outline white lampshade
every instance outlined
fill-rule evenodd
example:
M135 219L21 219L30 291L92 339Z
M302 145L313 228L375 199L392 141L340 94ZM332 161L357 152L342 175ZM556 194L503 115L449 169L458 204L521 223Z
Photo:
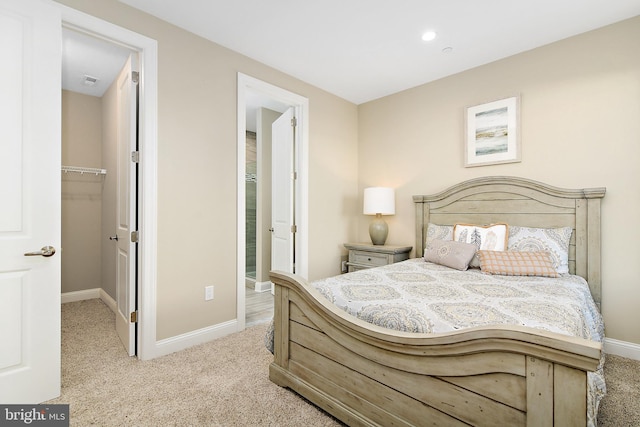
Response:
M381 187L368 187L370 188L365 188L364 193L363 214L370 215L374 215L378 214L385 215L395 215L395 193L393 188Z

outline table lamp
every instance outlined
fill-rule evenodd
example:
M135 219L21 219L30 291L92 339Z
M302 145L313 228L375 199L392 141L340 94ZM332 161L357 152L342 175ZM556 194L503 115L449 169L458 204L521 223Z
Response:
M376 215L375 219L370 223L369 232L371 240L374 245L384 245L388 234L388 226L381 215L395 215L395 196L394 189L385 187L369 187L364 190L363 214L368 215Z

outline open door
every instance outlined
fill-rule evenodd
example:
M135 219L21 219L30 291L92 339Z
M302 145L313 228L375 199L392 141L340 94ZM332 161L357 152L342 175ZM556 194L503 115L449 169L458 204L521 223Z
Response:
M282 114L272 125L272 210L271 269L295 273L295 236L296 228L294 203L295 185L295 123L294 108L292 107Z
M134 58L132 54L126 63L117 80L117 94L118 116L117 122L118 168L117 199L117 217L116 294L117 311L116 316L116 330L127 352L131 356L136 354L137 296L137 206L133 201L137 200L137 167L138 163L137 138L137 88L138 74L133 69Z
M45 2L34 0L3 0L0 4L0 95L0 127L2 134L0 145L0 309L0 402L7 404L38 403L60 396L60 382L61 216L61 90L61 19L59 11Z

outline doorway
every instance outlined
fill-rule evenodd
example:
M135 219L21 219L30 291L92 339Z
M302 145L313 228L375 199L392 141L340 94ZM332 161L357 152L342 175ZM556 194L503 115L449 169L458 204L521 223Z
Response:
M282 113L292 107L297 121L295 157L290 161L296 164L296 189L291 201L295 206L297 230L295 240L296 273L307 278L308 240L307 213L308 163L308 99L241 73L238 73L238 180L237 267L237 296L238 330L243 330L247 323L247 304L252 303L247 296L247 279L255 287L254 291L268 291L271 287L268 281L268 273L271 268L269 247L271 238L269 229L273 227L266 218L270 218L271 203L270 172L261 175L262 170L270 171L271 155L271 142L266 138L261 140L261 132L270 136L270 126ZM247 132L256 132L256 232L255 252L256 264L256 278L247 278L247 260L249 256L247 223L248 215L247 187L254 188L252 183L247 184L247 180L253 180L251 165L247 166Z
M63 27L62 32L62 212L62 244L64 248L61 268L63 301L91 298L100 298L120 319L122 310L126 313L127 322L117 322L119 335L129 355L135 355L135 324L128 325L129 312L135 309L135 301L126 292L130 289L135 296L135 274L127 275L126 271L135 271L135 244L130 244L127 231L121 228L136 225L136 176L129 159L131 149L136 150L136 103L135 84L128 80L137 68L137 52L91 35Z
M273 125L290 107L250 91L247 100L246 172L245 198L246 202L245 216L246 244L245 255L246 269L245 318L247 326L269 321L273 315L273 298L269 276L269 269L273 265L271 261L273 229L272 212L273 189L272 178L272 155L274 144Z
M137 53L140 67L139 112L138 139L140 152L144 153L138 162L139 172L138 176L139 192L137 199L139 215L138 240L138 250L139 258L137 275L138 285L137 337L135 339L137 346L136 352L139 359L146 360L163 355L165 351L159 347L156 341L156 282L157 260L156 244L157 234L157 88L158 74L157 41L68 7L56 4L60 11L62 20L62 27L91 35L116 45L125 47Z

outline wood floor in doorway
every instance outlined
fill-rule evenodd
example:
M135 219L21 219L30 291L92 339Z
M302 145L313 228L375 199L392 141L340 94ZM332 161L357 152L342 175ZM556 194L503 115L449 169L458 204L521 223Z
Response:
M262 323L268 322L272 319L274 311L274 297L270 291L261 292L257 292L252 288L246 287L246 317L245 321L247 327Z

